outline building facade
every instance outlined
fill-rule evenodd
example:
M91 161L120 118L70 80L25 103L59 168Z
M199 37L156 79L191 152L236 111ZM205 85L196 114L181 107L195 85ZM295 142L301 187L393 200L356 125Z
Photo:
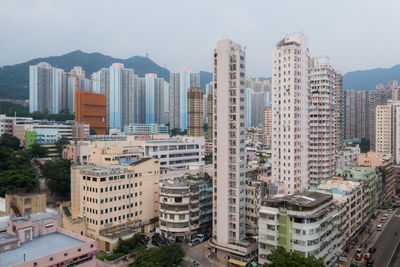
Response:
M151 123L149 124L145 124L133 123L124 127L124 132L127 134L141 135L154 134L168 134L169 132L168 126L160 124Z
M102 135L106 135L106 95L102 94L90 93L81 91L77 91L75 98L75 121L84 123L89 125L97 134Z
M162 78L158 78L156 74L151 73L147 73L145 79L145 123L167 124L169 119L169 86L167 82Z
M365 189L360 182L353 182L335 178L319 185L317 190L322 193L332 194L336 207L337 213L335 217L339 216L342 219L337 222L339 224L337 229L341 234L341 238L338 242L338 248L343 247L345 242L355 240L360 233L360 231L367 222L368 217L363 217L363 213L367 211L369 207L369 196L365 194Z
M309 187L308 170L309 136L309 105L310 87L309 83L310 59L308 48L308 38L301 34L295 34L284 38L277 44L276 48L273 52L272 69L272 89L271 93L272 115L272 178L278 183L284 184L284 192L280 193L291 194L305 190Z
M29 216L17 217L12 217L5 226L0 225L1 236L0 251L0 262L2 266L28 267L29 266L52 266L54 265L65 266L69 265L87 267L95 266L97 249L95 246L95 240L67 231L57 226L57 218L56 214L50 213L37 213Z
M178 137L173 139L155 140L137 141L133 144L136 144L144 149L144 156L159 159L161 168L186 168L188 164L196 164L203 165L204 163L205 141L204 137Z
M393 197L395 193L396 175L394 167L393 161L390 154L386 155L371 151L367 153L361 153L358 158L358 165L361 166L371 167L375 167L380 175L381 176L382 184L383 197L382 202L378 203L382 206L389 206Z
M122 129L127 125L132 122L132 109L133 77L134 73L133 69L125 69L123 64L119 63L113 63L109 70L109 82L108 91L106 92L107 98L108 113L109 123L109 128Z
M335 135L336 133L336 147L338 151L341 147L342 147L344 138L345 129L344 122L345 124L344 115L345 110L344 103L345 97L344 99L344 94L343 75L341 75L341 73L337 71L336 74L336 83L335 108L336 130Z
M400 162L400 102L398 101L393 101L389 100L387 105L376 106L376 124L375 148L378 153L388 154L392 155L393 161Z
M194 87L200 87L200 73L191 72L193 70L189 67L179 67L177 73L170 73L170 112L170 129L181 129L182 131L187 129L187 89Z
M310 80L311 93L310 118L310 132L309 155L309 172L310 186L314 187L323 182L331 178L335 173L335 161L336 141L335 101L336 79L336 72L330 64L328 58L325 57L321 58L314 58L312 61L312 70Z
M357 91L356 94L356 138L360 139L360 140L364 138L369 138L369 106L369 92L367 91Z
M207 95L207 118L208 116L207 125L207 134L206 138L207 142L212 142L213 140L213 94L212 92Z
M340 234L339 225L334 223L336 208L331 194L327 194L311 191L283 196L279 195L274 197L265 199L260 210L259 233L259 264L267 264L266 255L279 246L283 247L288 251L295 252L306 257L312 255L323 260L327 266L332 266L336 260L337 256L335 252L339 249L337 239Z
M126 227L136 228L141 232L150 232L154 227L158 219L159 199L159 161L154 159L144 158L126 165L122 164L116 165L106 164L76 165L71 168L71 209L70 213L77 218L83 216L86 222L86 231L85 235L98 239L101 234L105 236L107 232ZM102 248L110 246L106 244L102 244Z
M377 116L376 112L377 110L377 106L382 105L386 105L388 104L388 100L392 99L392 94L393 92L391 88L387 88L386 90L383 84L378 84L375 89L374 91L369 92L369 130L370 150L372 151L376 151L376 124Z
M345 90L344 93L345 104L344 107L345 133L345 139L352 139L356 138L356 94L355 90Z
M165 181L160 184L160 229L162 234L166 237L175 241L191 240L197 234L203 234L211 230L212 216L212 181L210 177L206 179L198 177L179 177L172 180Z
M29 71L29 101L30 99L29 111L32 112L38 111L39 112L48 112L54 114L59 113L63 109L62 104L63 99L62 97L65 93L67 89L66 78L64 70L52 67L51 65L45 62L42 62L36 65L30 66Z
M230 40L226 39L217 42L217 46L213 54L213 63L214 69L213 78L214 88L213 92L214 110L213 114L214 118L214 135L213 162L214 166L213 179L214 194L213 211L213 232L212 245L219 260L225 262L232 260L232 252L246 263L254 257L256 246L251 242L244 242L245 231L245 147L245 51L241 46Z
M204 94L202 89L198 87L188 89L187 94L187 136L204 136L204 108L203 106Z
M377 185L379 182L380 177L377 175L377 171L372 167L353 166L351 167L346 167L342 169L337 169L336 176L334 177L341 179L349 181L360 182L362 185L364 191L367 196L368 203L367 208L364 209L362 215L364 221L368 220L371 216L375 214L378 203L378 198L379 192L377 192Z
M267 107L265 108L264 109L264 123L263 127L264 135L264 142L267 149L270 149L271 147L272 129L272 107Z

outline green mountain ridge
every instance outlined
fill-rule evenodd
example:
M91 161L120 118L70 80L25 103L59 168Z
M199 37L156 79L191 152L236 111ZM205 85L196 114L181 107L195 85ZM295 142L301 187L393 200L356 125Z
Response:
M55 56L33 59L23 63L0 67L0 99L11 99L24 100L29 98L29 66L37 64L42 61L47 62L54 67L61 68L68 72L75 66L80 66L85 70L86 76L90 76L94 72L107 67L116 62L124 64L126 68L133 68L135 72L138 76L143 77L147 73L155 73L169 82L169 70L159 65L147 57L135 56L125 59L116 58L96 52L92 53L88 53L78 50L72 52L59 56ZM367 90L374 90L375 86L379 83L385 84L389 81L396 80L400 81L400 65L396 65L390 68L379 68L367 70L360 70L349 72L344 75L344 89ZM204 71L200 71L200 81L201 87L204 91L206 84L212 81L212 73ZM259 77L260 80L271 79L271 77Z
M79 50L60 56L54 56L43 58L36 58L23 63L1 67L0 68L0 98L11 99L29 99L29 65L35 65L43 61L49 63L51 66L63 69L68 72L75 66L81 66L85 71L86 76L90 76L92 73L104 68L111 66L112 63L123 63L126 68L133 68L135 72L138 76L143 77L147 73L155 73L169 82L169 70L160 66L147 57L136 56L125 59L114 58L100 53L86 53Z

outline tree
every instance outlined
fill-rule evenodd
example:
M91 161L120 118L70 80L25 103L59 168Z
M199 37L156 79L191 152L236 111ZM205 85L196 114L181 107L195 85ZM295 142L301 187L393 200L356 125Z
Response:
M272 263L264 265L267 267L281 267L285 266L302 267L324 267L325 265L322 259L318 259L312 256L305 257L297 253L287 252L283 247L279 247L273 250L272 253L267 255L267 259Z
M34 158L43 158L48 156L48 149L45 147L37 143L34 144L33 143L29 149L28 148L28 153Z
M9 161L13 152L13 149L9 147L4 146L0 146L0 170L8 170L9 168Z
M32 159L30 155L27 151L21 150L12 153L7 163L8 170L9 169L15 170L22 169L28 169L33 167L31 165Z
M153 248L146 250L140 252L136 257L134 262L129 265L129 267L169 267L178 266L182 261L185 255L185 254L182 248L179 244L174 244L172 245L164 246L157 248Z
M70 187L71 161L68 159L58 159L56 160L52 160L46 161L43 167L42 172L42 176L44 177L47 186L53 194L65 198L69 196L70 192Z
M17 150L20 149L20 141L17 137L7 134L3 134L0 138L0 146L12 148L13 150Z
M0 171L0 196L3 197L6 193L11 192L15 192L22 191L27 192L35 190L39 187L39 181L33 169L20 169L16 170L12 170Z
M70 142L66 137L62 137L56 141L55 144L58 154L61 156L62 152L64 149Z
M129 253L133 250L139 248L137 247L141 246L140 242L143 238L143 234L139 233L134 234L131 238L124 240L120 238L119 238L117 246L113 251L113 253L120 253L124 254L124 255Z

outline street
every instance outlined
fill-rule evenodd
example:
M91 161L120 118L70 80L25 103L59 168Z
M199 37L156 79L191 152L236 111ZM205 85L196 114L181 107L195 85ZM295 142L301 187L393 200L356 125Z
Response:
M210 266L214 267L221 266L217 264L210 261L206 258L208 251L209 244L207 240L193 247L189 247L188 245L182 243L182 247L186 254L185 260L190 261L190 259L194 259L195 260L199 263L201 267L206 267Z
M350 263L354 264L358 266L366 266L366 262L363 258L361 261L357 261L353 258L355 253L355 249L359 246L360 243L367 243L368 247L364 251L362 254L364 256L366 252L368 252L369 248L374 247L376 248L376 251L372 258L374 261L374 266L379 267L387 267L396 249L397 244L400 239L400 209L398 209L392 214L386 211L381 212L377 219L373 222L372 233L366 238L362 238L355 247L349 257L351 259L346 266L350 266ZM389 213L389 218L387 222L383 223L383 231L377 231L376 228L377 224L381 224L380 220L384 213ZM396 236L394 232L398 232ZM400 265L391 265L394 266L400 266Z
M379 237L374 246L378 249L373 257L375 263L374 266L380 267L384 267L388 266L393 254L400 239L400 209L397 209L391 219L386 223L387 225L382 232ZM397 233L395 236L395 232Z

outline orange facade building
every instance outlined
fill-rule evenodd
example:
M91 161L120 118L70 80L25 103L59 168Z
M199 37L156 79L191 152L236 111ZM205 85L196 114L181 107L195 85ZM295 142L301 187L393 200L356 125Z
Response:
M102 94L92 93L80 91L76 91L75 96L75 121L83 122L90 125L90 128L95 130L98 135L106 135L106 95Z

